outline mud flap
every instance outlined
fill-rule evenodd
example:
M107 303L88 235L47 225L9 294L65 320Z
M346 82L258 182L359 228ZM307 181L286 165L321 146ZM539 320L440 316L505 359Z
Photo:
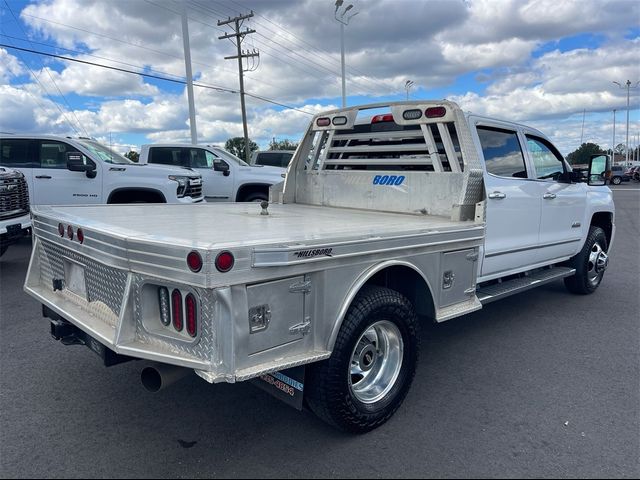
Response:
M298 410L303 410L305 366L301 366L267 374L251 380L251 383L292 407Z

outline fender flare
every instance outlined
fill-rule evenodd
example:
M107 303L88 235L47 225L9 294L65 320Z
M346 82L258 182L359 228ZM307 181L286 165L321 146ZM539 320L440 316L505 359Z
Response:
M348 309L351 305L355 297L361 289L374 275L383 270L391 267L400 266L409 268L418 274L423 280L435 304L432 287L426 276L413 264L407 261L397 260L388 260L370 267L357 278L350 288L342 303L328 341L327 346L328 351L332 351L336 341L338 334L343 323Z

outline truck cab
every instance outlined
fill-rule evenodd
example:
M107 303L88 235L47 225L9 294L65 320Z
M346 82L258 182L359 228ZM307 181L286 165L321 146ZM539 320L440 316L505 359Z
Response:
M201 174L203 179L203 190L206 200L210 202L255 202L269 200L269 187L283 181L286 172L284 168L256 165L250 165L234 155L218 147L209 145L173 144L154 144L152 145L143 145L141 149L140 162L154 164L188 167Z
M85 204L138 203L174 203L189 204L203 201L202 190L202 180L199 174L193 170L177 167L140 165L117 153L93 139L62 137L50 135L33 135L1 134L0 139L0 148L2 152L1 165L13 168L23 173L28 184L31 204L38 205L63 204L68 205Z

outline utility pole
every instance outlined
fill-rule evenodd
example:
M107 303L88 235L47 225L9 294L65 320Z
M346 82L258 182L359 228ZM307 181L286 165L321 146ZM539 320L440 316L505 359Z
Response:
M216 22L218 26L233 24L234 33L227 34L217 38L220 39L230 39L235 37L235 44L237 48L237 55L225 57L225 60L237 59L238 61L240 92L241 106L243 125L244 138L245 142L245 160L249 163L250 155L250 149L247 125L245 101L244 82L243 75L244 71L243 64L243 59L248 58L259 58L259 54L255 49L251 52L243 52L241 45L243 40L246 35L257 32L255 30L245 29L244 31L240 31L243 21L254 16L253 11L251 13L233 18L229 17L228 20ZM255 70L258 64L254 64L251 69L246 70Z
M581 138L580 145L584 144L583 143L584 124L585 122L586 109L583 109L583 115L581 133Z

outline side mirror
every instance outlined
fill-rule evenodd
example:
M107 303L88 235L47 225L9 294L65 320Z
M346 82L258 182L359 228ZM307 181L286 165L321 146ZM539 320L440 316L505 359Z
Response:
M71 171L82 172L86 173L87 177L91 178L95 178L96 174L96 167L93 162L85 163L82 154L78 152L67 152L66 156L67 162L67 169Z
M588 183L589 185L598 186L602 186L606 185L608 176L610 175L610 159L609 155L601 154L592 155L589 162Z
M214 171L218 171L223 172L224 177L225 176L230 176L229 165L223 162L214 162Z

